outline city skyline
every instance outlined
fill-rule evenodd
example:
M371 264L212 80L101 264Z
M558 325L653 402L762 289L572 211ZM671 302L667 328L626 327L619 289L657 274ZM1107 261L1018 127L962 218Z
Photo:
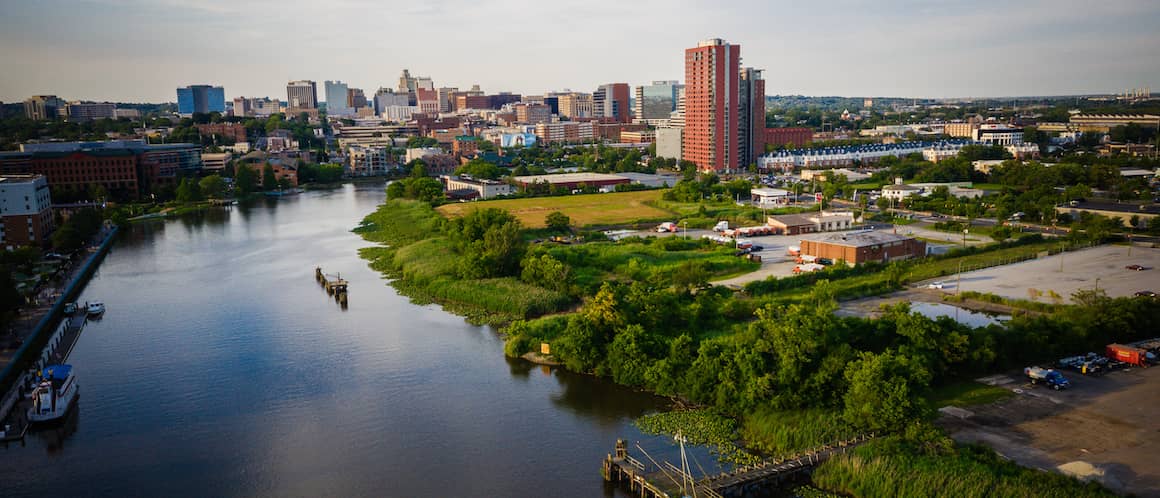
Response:
M0 74L0 101L17 102L35 94L55 94L67 99L130 102L174 102L174 88L202 83L225 87L226 97L283 96L286 83L293 80L341 80L369 92L394 85L403 68L434 79L436 86L467 88L477 83L486 91L534 94L568 89L590 93L606 82L627 82L630 87L683 76L683 49L702 39L721 37L746 47L742 65L765 70L767 95L826 95L929 98L987 98L1120 92L1128 88L1160 86L1160 37L1153 28L1160 19L1160 3L1130 0L1093 8L1079 0L1021 2L881 2L870 6L840 1L824 12L804 3L740 1L720 6L701 1L682 6L658 1L619 3L604 1L572 2L545 8L520 0L444 1L394 6L362 0L318 4L299 0L280 2L103 0L24 2L2 0L6 15L0 18L0 64L9 69ZM378 19L373 28L361 28L355 20Z

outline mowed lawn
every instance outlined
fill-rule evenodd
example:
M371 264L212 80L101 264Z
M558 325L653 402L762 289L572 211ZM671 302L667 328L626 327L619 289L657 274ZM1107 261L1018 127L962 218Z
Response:
M544 228L546 216L558 210L568 216L575 227L616 225L644 222L663 221L674 216L673 213L645 204L660 199L664 190L591 194L513 199L446 204L436 209L446 217L459 217L472 210L486 208L497 208L507 210L518 218L525 227L536 228Z

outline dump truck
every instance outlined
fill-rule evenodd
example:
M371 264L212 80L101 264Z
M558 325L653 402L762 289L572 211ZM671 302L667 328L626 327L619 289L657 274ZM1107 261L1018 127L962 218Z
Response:
M1028 367L1023 371L1033 384L1043 383L1048 386L1056 390L1064 389L1070 386L1070 381L1057 371L1050 369L1045 369L1038 367Z
M1109 344L1106 348L1106 355L1110 360L1117 361L1141 367L1147 367L1151 361L1155 359L1153 355L1142 349L1130 346L1118 344Z

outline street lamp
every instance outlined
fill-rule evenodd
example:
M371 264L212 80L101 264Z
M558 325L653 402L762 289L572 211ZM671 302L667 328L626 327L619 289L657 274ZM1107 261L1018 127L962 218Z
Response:
M683 229L685 236L686 240L688 240L687 227L687 220L683 220L682 223Z
M969 230L968 229L964 229L963 232L963 246L965 249L966 245L966 241Z

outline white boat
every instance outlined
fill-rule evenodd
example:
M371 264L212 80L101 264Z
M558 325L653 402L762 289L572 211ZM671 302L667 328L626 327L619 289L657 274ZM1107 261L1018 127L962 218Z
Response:
M95 301L93 302L88 302L86 306L87 313L90 315L99 315L105 313L105 305L100 301Z
M74 376L71 365L50 365L43 370L40 380L32 393L33 405L27 412L27 417L30 422L46 422L58 419L64 416L75 401L79 394L79 385Z

